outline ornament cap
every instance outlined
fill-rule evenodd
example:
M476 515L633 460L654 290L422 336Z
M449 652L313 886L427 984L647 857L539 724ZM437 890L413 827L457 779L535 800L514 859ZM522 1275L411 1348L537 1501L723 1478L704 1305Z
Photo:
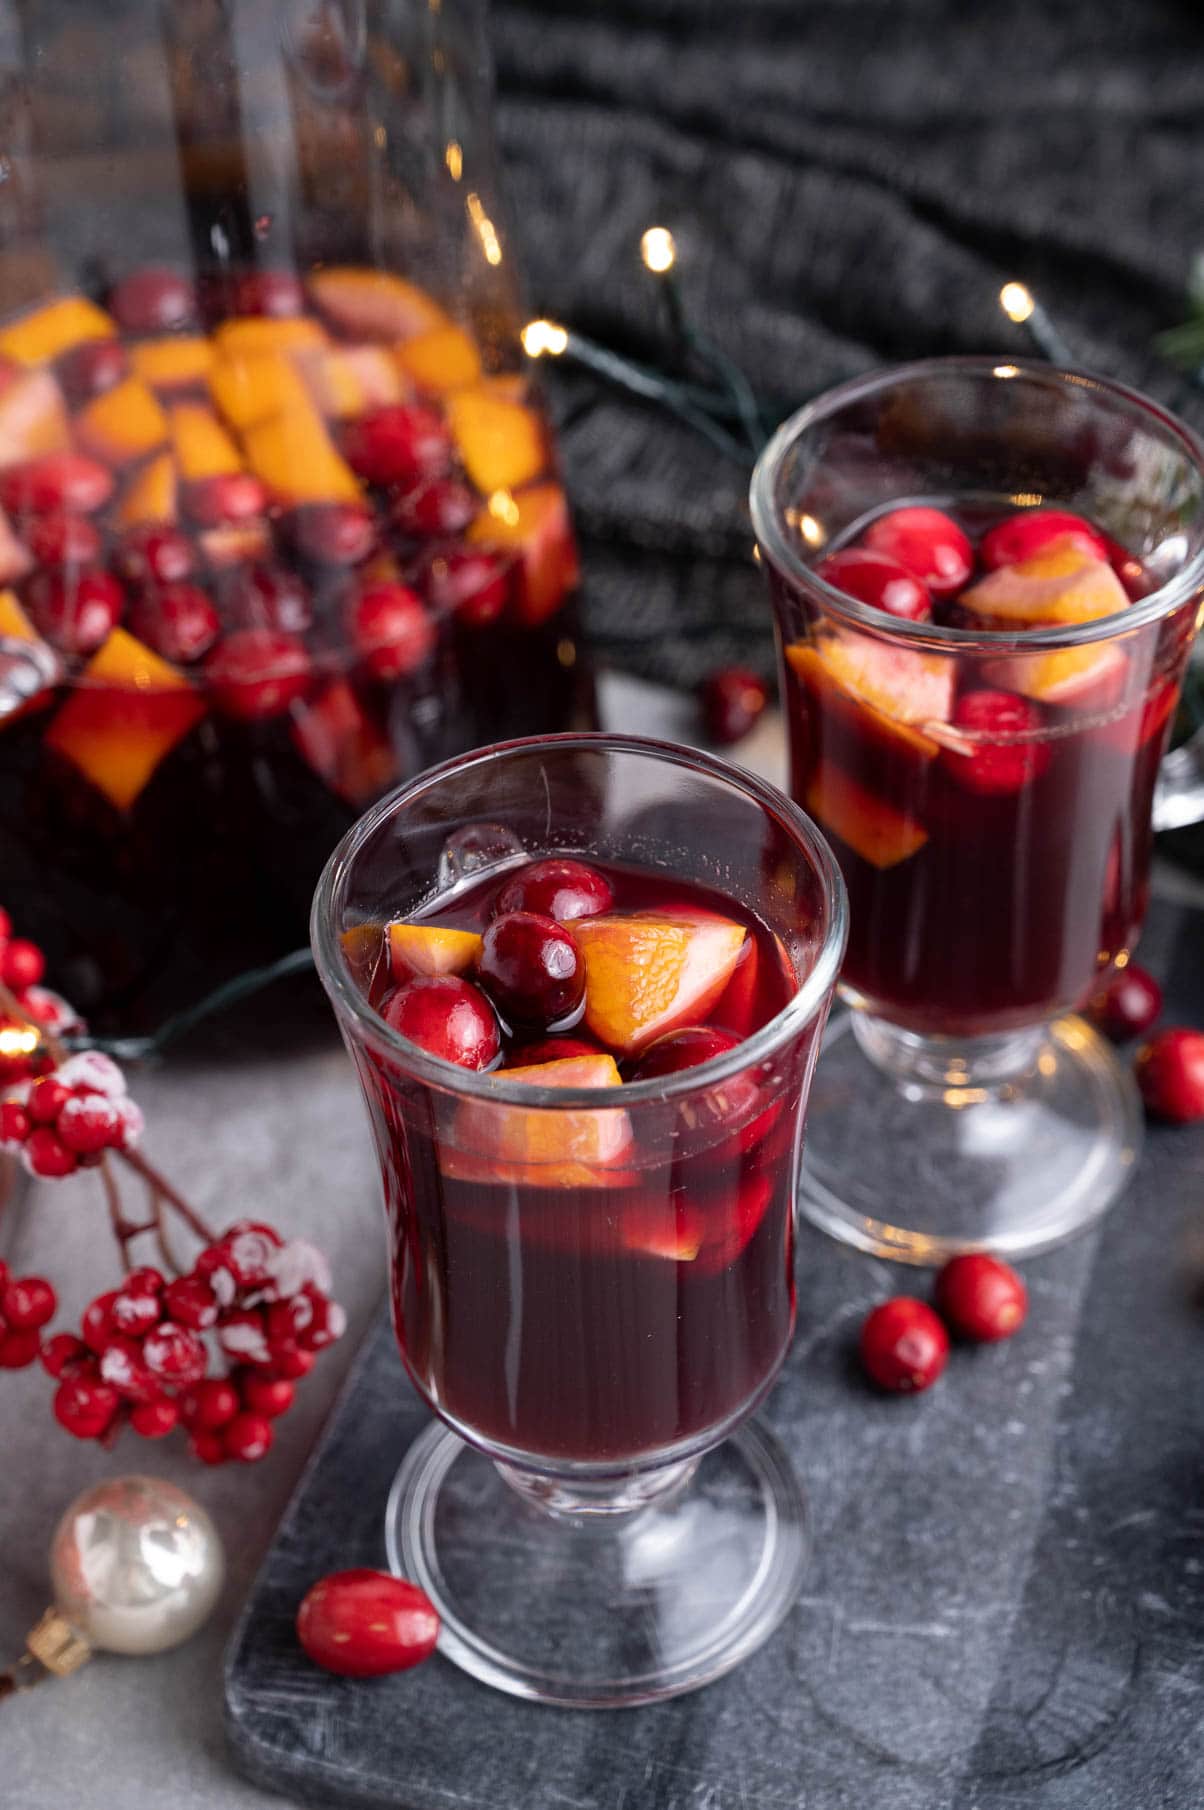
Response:
M47 1672L58 1678L67 1676L80 1668L92 1655L92 1646L58 1609L51 1607L45 1611L26 1639L27 1651Z

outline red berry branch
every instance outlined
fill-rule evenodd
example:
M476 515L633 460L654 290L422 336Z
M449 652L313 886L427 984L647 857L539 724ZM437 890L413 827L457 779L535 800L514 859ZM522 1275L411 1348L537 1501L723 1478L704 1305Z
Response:
M322 1252L303 1240L286 1241L270 1224L242 1220L219 1235L136 1147L145 1123L117 1063L98 1049L66 1050L63 1036L79 1039L83 1024L66 1001L41 985L46 963L37 944L11 936L11 919L0 909L0 1151L19 1157L31 1175L58 1180L88 1167L97 1169L124 1274L121 1284L89 1302L77 1333L48 1331L58 1306L54 1288L42 1277L14 1277L0 1261L0 1369L24 1368L39 1360L57 1384L52 1410L61 1427L76 1437L112 1443L124 1426L151 1440L183 1428L196 1458L206 1463L263 1458L273 1442L273 1421L292 1407L297 1382L345 1328L344 1310L330 1298L329 1270ZM145 1217L128 1215L118 1179L118 1164L139 1178L146 1192ZM203 1247L188 1270L176 1260L167 1227L174 1220ZM160 1267L135 1263L131 1246L152 1237Z

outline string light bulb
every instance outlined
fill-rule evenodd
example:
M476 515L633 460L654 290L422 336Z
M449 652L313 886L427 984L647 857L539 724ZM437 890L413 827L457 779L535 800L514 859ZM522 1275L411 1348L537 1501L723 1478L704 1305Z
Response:
M524 351L531 359L545 355L560 356L566 351L568 344L568 333L563 327L552 321L542 318L528 322L522 330L520 337Z
M640 244L641 256L645 267L654 274L664 274L673 268L677 257L675 242L668 229L657 226L648 229L643 233Z
M1013 281L1005 284L1000 290L999 301L1003 310L1014 323L1021 324L1029 320L1034 311L1035 303L1033 296L1026 286L1019 282Z

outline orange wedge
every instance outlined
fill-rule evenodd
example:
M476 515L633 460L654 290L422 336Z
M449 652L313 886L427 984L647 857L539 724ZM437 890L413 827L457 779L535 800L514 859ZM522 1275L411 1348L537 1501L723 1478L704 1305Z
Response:
M1070 623L1099 619L1127 609L1129 598L1109 565L1085 552L1075 537L1060 537L1030 559L996 569L961 595L959 602L973 613L1005 623L1043 624Z
M112 337L117 328L111 317L82 295L73 295L59 298L14 322L0 332L0 354L28 366L48 363L85 340Z
M873 795L830 762L819 762L804 791L804 805L823 827L872 865L883 870L899 864L917 852L928 841L928 833L918 821Z
M296 363L318 408L325 414L341 420L352 418L375 408L397 404L409 394L409 388L389 351L379 344L343 345L306 353L297 358Z
M487 496L496 491L518 489L538 477L547 459L541 419L533 410L482 388L460 391L450 396L446 405L450 428L469 476L477 489Z
M393 921L387 929L393 975L400 983L418 976L461 974L470 968L479 954L483 939L476 933L426 924Z
M897 646L848 631L821 632L812 643L798 643L786 647L785 656L792 669L817 693L822 707L834 708L858 727L871 728L925 759L933 759L939 750L933 738L923 732L921 725L948 720L952 710L956 680L954 661L946 657Z
M211 340L203 336L171 336L141 342L130 349L130 364L135 375L157 391L172 392L201 384L207 379L214 365L215 353Z
M605 914L575 922L573 928L586 970L585 1025L600 1042L623 1055L636 1054L655 1038L685 1023L701 1021L722 994L739 959L747 934L744 925L720 918L698 920L649 913Z
M180 402L169 407L169 422L179 473L186 483L241 471L242 463L237 447L212 410L202 403Z
M985 665L984 676L988 683L1047 704L1106 711L1116 704L1124 693L1128 662L1124 651L1112 641L1041 652L1022 653Z
M353 338L390 341L409 338L447 324L447 316L424 290L386 271L352 267L332 267L310 276L308 288L319 309L341 333Z
M564 491L557 483L542 483L513 496L507 491L498 492L469 526L467 540L514 556L514 609L519 621L534 627L553 615L579 576L576 547Z
M153 390L138 377L130 377L93 399L75 418L79 447L112 466L131 464L162 446L168 434L167 418Z
M165 452L151 459L130 481L117 510L117 522L124 527L147 522L175 522L178 515L177 479L174 458L170 452Z
M51 722L44 744L73 763L118 809L128 810L147 784L162 760L205 714L205 706L186 677L121 628L114 629L78 679L70 697Z
M402 372L419 390L432 395L445 395L479 384L482 372L480 355L474 340L459 327L447 324L402 342L395 350L395 357Z
M287 317L247 316L228 319L216 331L215 338L218 354L222 359L266 353L292 353L325 344L327 337L321 323L308 316Z
M524 1108L482 1101L463 1101L456 1107L451 1136L439 1154L444 1173L459 1179L562 1188L606 1187L631 1178L618 1166L631 1149L633 1139L629 1116L620 1108L578 1109ZM504 1083L555 1088L595 1088L602 1090L621 1086L621 1078L612 1057L597 1054L502 1071Z
M361 492L355 475L331 442L322 418L307 399L304 405L260 422L246 432L245 441L249 465L273 494L275 500L287 506L309 502L359 501Z
M305 387L292 361L277 350L222 358L214 367L210 382L213 398L225 419L237 430L241 431L290 407L305 406L308 400Z

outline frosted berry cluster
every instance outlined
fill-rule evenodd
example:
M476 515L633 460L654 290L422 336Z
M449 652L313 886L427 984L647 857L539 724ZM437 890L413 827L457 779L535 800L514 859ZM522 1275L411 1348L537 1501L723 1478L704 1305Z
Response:
M0 1106L0 1150L19 1155L30 1174L46 1179L66 1177L81 1168L98 1166L107 1150L124 1151L134 1148L144 1128L143 1114L129 1095L124 1075L112 1060L100 1052L86 1051L69 1057L45 1075L10 1086Z

